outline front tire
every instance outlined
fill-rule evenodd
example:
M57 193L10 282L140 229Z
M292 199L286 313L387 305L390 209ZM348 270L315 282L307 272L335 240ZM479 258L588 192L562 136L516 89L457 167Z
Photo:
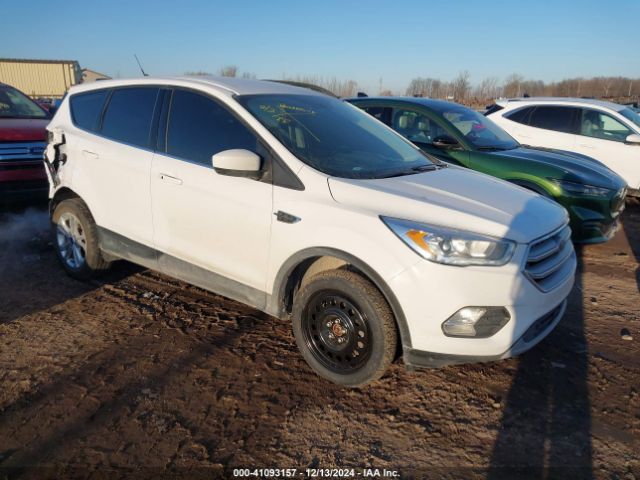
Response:
M87 280L100 274L108 269L110 265L103 257L99 247L99 239L96 225L90 212L85 204L78 197L61 201L56 207L52 215L52 233L54 246L58 258L66 272L74 278L81 280Z
M398 337L395 321L391 309L381 293L372 283L357 273L346 270L330 270L315 275L304 285L295 297L293 308L293 330L297 345L308 364L321 376L337 384L354 387L376 380L383 375L393 360L396 352Z

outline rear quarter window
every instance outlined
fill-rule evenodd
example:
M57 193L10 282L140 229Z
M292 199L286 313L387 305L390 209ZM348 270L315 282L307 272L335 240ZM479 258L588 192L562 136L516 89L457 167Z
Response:
M504 117L512 121L526 125L528 125L531 114L534 108L532 107L524 107L526 108L521 108L511 112L504 114Z
M70 107L72 119L75 125L85 130L97 132L99 119L101 114L108 91L106 90L98 90L85 93L75 94L70 97Z

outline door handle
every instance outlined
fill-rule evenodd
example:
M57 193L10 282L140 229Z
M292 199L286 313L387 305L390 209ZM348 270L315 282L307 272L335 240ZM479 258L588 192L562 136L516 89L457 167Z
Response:
M578 146L585 148L591 149L595 149L596 148L592 145L586 144L579 144Z
M86 150L82 150L83 156L87 158L96 159L100 158L98 157L100 156L96 153L91 151Z
M179 178L165 173L160 173L159 176L161 180L163 180L168 181L177 185L182 185L183 181Z

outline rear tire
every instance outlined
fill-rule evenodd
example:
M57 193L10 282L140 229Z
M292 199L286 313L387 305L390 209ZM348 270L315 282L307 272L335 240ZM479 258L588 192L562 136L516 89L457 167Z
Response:
M312 369L321 376L337 384L354 387L379 379L385 372L394 359L398 343L398 334L393 314L383 295L371 282L355 272L340 269L322 272L314 276L304 285L295 297L292 315L294 337L303 356Z
M52 216L52 233L54 246L58 258L66 272L72 277L81 280L87 280L104 272L110 267L110 262L105 260L99 247L99 237L95 222L87 206L78 197L62 201L56 206Z

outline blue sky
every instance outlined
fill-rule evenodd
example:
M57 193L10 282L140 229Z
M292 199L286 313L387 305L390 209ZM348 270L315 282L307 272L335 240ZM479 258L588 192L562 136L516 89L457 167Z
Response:
M2 2L2 24L0 28L0 57L21 58L75 59L84 67L121 77L139 76L133 53L137 53L148 73L166 75L201 70L215 73L229 63L263 78L303 75L316 75L356 80L362 89L376 92L381 77L383 86L402 93L412 78L422 75L450 80L463 70L469 71L473 85L488 76L503 78L512 73L547 81L576 76L618 75L640 77L640 0L483 0L364 1L346 0L238 0L223 2L199 0L134 0L86 1L15 0Z

